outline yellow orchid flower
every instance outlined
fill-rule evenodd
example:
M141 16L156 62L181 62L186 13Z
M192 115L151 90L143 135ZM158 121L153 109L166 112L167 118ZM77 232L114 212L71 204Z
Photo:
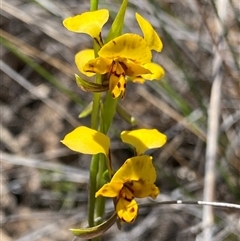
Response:
M138 211L138 207L137 203L134 199L135 197L138 198L151 197L155 199L160 192L158 188L154 183L156 180L156 172L154 167L152 164L152 156L143 155L142 156L138 156L127 159L123 165L115 174L109 183L105 184L96 194L96 197L100 196L116 198L116 211L118 216L122 221L129 222L133 222L137 215Z
M129 222L133 222L137 216L138 206L134 198L139 198L150 197L155 198L159 194L159 190L154 183L156 180L156 172L152 163L152 157L147 155L143 155L147 149L162 147L165 144L167 137L155 129L138 129L140 130L124 131L121 134L121 138L123 142L130 144L135 147L137 156L127 159L123 165L113 176L110 182L102 186L95 195L96 197L101 196L113 198L116 198L116 211L118 216L122 221ZM110 141L109 137L100 132L84 126L82 126L75 129L64 137L64 138L61 142L66 145L69 149L82 153L95 155L93 154L103 153L110 162L109 150L110 148ZM111 165L109 165L109 166L112 175Z
M139 35L130 33L124 34L111 40L103 46L101 35L101 29L108 19L109 13L107 9L103 9L92 12L88 12L72 17L67 18L63 22L64 25L68 30L79 33L84 33L89 35L98 43L101 48L96 59L93 49L83 50L76 54L75 58L75 62L80 72L87 76L91 76L95 74L107 74L109 83L109 89L114 99L120 96L124 96L126 85L126 77L134 82L143 83L147 80L160 80L164 75L164 69L158 64L151 62L152 56L151 49L160 52L163 46L161 40L149 22L136 12L136 19L143 33L144 37Z

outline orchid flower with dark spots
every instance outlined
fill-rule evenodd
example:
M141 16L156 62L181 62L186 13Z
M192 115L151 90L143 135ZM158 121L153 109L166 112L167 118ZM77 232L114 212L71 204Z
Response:
M133 157L126 160L122 166L113 175L113 173L110 161L110 141L109 137L102 133L82 125L66 135L62 143L72 150L82 153L94 155L95 154L102 153L106 156L108 163L111 181L105 184L96 192L95 196L97 197L101 196L113 198L115 199L115 206L116 212L120 220L127 222L133 222L137 216L138 210L138 205L134 198L140 198L149 197L156 198L160 192L158 188L154 183L156 180L156 172L152 162L152 157L144 154L146 150L163 146L166 142L167 137L155 129L143 129L128 131L123 131L121 134L121 138L123 142L129 144L135 148L136 156Z
M89 77L97 74L106 75L109 87L108 87L114 99L122 95L123 98L126 87L126 80L130 80L134 82L143 83L147 80L160 80L164 75L164 69L156 63L152 62L152 50L159 52L162 50L162 42L150 23L136 12L136 19L143 33L143 37L137 34L131 33L126 33L115 38L104 44L101 35L102 26L107 22L110 13L105 9L97 10L97 11L83 13L83 14L65 19L63 23L68 30L79 33L84 33L89 35L96 41L100 48L98 52L98 57L95 58L94 49L89 49L83 50L77 53L75 57L75 62L80 72Z

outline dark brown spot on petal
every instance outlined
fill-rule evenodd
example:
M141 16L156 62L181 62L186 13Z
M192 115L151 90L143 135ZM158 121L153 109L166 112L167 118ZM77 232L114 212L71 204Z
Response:
M114 41L112 41L115 46L116 44L116 42Z
M126 83L124 83L124 88L126 88Z
M132 198L122 197L122 198L127 201L130 202L134 199L134 196L130 197Z
M119 82L118 81L117 86L120 90L121 86L121 83Z
M134 191L131 187L132 185L133 187L133 182L129 182L125 184L124 183L124 187L126 187L133 195Z
M103 42L101 34L101 31L99 34L100 45L101 43L100 47L103 46Z
M100 42L98 38L94 38L94 39L99 46L101 46Z
M126 72L128 69L127 65L123 62L120 62L120 64L124 70Z
M111 73L113 74L117 77L119 78L121 75L122 74L117 74L117 72L115 71Z
M112 97L115 98L114 92L113 94L112 92Z
M135 208L133 207L128 211L132 213L133 212L135 212Z

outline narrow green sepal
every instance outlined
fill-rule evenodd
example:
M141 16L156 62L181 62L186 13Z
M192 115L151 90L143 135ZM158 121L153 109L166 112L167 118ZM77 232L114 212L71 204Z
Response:
M117 215L115 211L112 216L107 220L99 225L93 227L80 229L70 229L70 232L71 230L73 234L79 238L90 239L100 236L106 232L116 221L117 219Z
M86 117L92 113L93 102L91 101L83 110L79 115L79 116L77 117L82 118Z
M117 107L116 108L117 113L122 117L125 121L133 126L137 124L137 122L135 118L128 112L118 103Z
M75 73L76 82L79 88L80 87L83 91L90 92L94 92L94 93L106 91L109 89L109 85L107 84L100 84L84 80L79 76L76 74Z
M126 10L128 4L128 0L123 0L122 4L118 13L109 31L108 35L106 39L106 43L113 39L114 38L120 36L122 33L122 31L124 23L124 18Z

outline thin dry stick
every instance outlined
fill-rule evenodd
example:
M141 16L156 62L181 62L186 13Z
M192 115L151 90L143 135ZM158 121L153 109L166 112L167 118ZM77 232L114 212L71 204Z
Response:
M207 135L206 158L205 172L204 185L203 197L204 201L211 202L214 200L215 178L216 162L218 145L219 123L220 110L221 96L221 89L223 76L221 71L222 65L222 59L219 52L216 47L220 50L222 46L221 38L223 33L222 28L216 15L216 28L218 36L218 46L214 46L215 50L215 53L213 61L213 83L211 93L210 104L209 109L208 128ZM213 236L213 231L212 227L214 222L214 217L213 210L212 206L204 206L203 211L203 228L204 226L203 235L203 240L207 241L211 241ZM223 22L226 13L227 5L228 0L219 0L216 2L217 6L217 10L220 18Z

